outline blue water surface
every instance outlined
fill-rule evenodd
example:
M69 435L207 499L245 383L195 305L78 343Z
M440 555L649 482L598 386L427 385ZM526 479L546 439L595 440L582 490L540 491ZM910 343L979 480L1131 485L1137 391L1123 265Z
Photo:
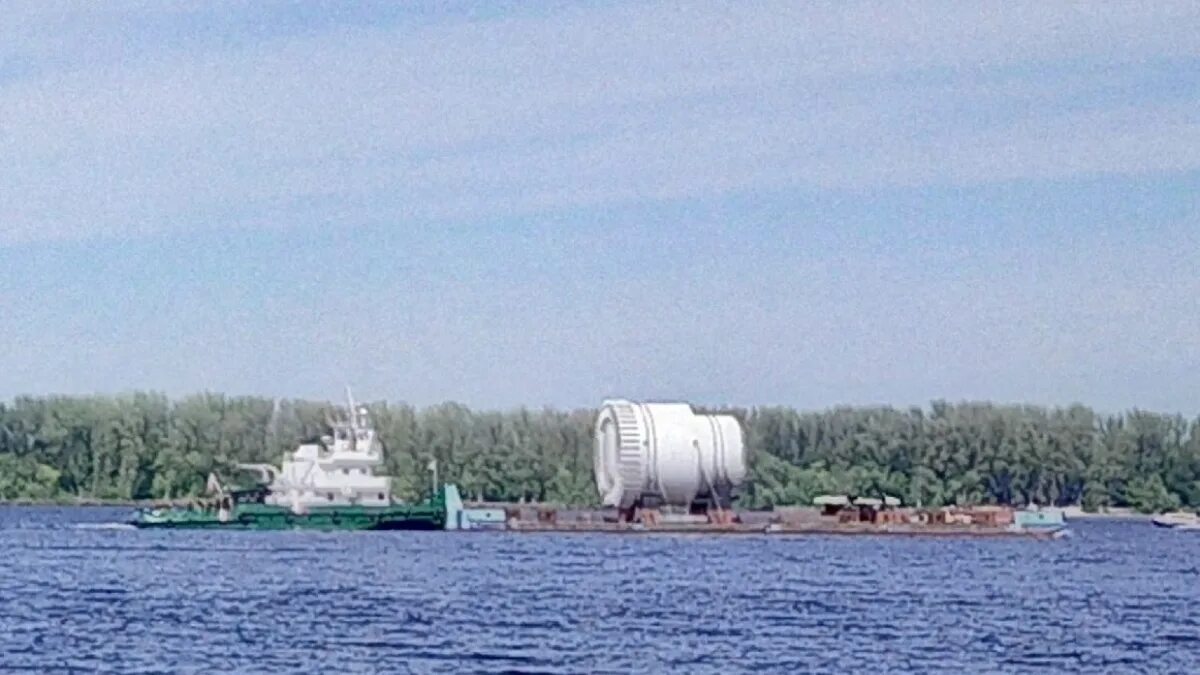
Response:
M139 531L106 526L128 515L121 509L0 507L0 671L162 673L787 673L808 672L1027 673L1098 672L1200 673L1200 532L1161 531L1144 522L1099 521L1071 522L1074 537L1059 541L843 537L735 537L464 533L375 533Z

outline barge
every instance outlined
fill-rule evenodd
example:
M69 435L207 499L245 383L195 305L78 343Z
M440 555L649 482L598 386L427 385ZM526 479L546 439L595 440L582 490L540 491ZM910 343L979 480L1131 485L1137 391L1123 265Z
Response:
M737 524L721 526L705 525L663 525L648 527L626 524L598 524L531 525L510 526L508 530L529 533L598 533L632 535L641 534L706 535L839 536L873 536L963 538L1005 538L1056 539L1066 535L1066 530L1032 530L956 527L937 527L917 526L895 527L844 527L835 525L811 527L776 524L766 525Z
M383 461L383 449L366 409L357 407L347 388L347 406L341 419L330 419L331 433L312 443L302 443L277 467L267 464L239 465L239 469L258 473L258 483L250 489L229 489L214 475L209 475L208 496L183 507L139 509L129 523L142 529L319 530L498 530L521 533L580 533L734 535L822 535L1053 538L1064 533L1061 512L1017 511L1006 507L904 509L896 497L828 495L816 498L814 509L780 509L769 512L737 511L732 505L746 474L743 430L736 419L726 415L698 415L686 404L644 404L621 400L605 401L596 424L594 477L604 510L574 510L528 505L464 505L456 485L435 483L430 497L418 503L401 503L392 497L390 477L374 474Z
M1008 507L988 506L969 508L905 509L898 506L876 507L876 503L883 500L846 498L848 506L843 509L782 508L769 511L730 511L719 515L672 513L656 509L638 510L630 521L610 511L572 511L546 507L512 506L507 507L507 530L528 533L691 534L704 535L865 536L1056 539L1068 535L1065 527L1046 526L1030 527L1018 522L1018 511Z

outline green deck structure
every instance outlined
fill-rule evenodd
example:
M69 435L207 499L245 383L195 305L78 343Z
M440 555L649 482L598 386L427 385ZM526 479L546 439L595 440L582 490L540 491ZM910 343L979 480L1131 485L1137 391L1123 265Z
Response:
M445 528L447 511L444 486L434 497L421 503L407 504L394 504L379 507L351 506L314 507L301 514L283 506L265 504L255 501L238 501L248 493L236 493L226 503L210 502L184 508L142 509L135 513L129 524L139 528L181 529L278 530L439 530Z
M1066 527L1064 516L1061 509L1053 508L1026 508L1014 512L1014 527L1025 530L1060 530Z

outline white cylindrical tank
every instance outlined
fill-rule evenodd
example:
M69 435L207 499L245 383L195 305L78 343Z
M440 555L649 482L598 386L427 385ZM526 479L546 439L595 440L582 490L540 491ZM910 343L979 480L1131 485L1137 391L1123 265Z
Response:
M746 472L743 430L737 419L728 415L698 415L687 403L637 403L625 400L607 400L601 407L595 424L594 469L596 483L604 505L626 509L648 496L668 505L687 506L700 499L727 503L733 490L742 485Z

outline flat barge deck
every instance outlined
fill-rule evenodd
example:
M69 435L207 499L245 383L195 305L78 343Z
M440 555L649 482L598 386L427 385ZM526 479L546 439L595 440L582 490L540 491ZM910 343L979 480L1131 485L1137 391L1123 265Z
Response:
M858 518L855 512L830 516L814 509L790 508L767 511L722 511L705 515L671 515L654 511L639 511L634 520L625 520L606 510L560 508L548 505L491 504L488 509L462 508L454 493L447 522L463 522L461 529L482 529L471 526L477 514L488 513L490 524L485 529L527 533L583 533L637 535L669 534L676 535L868 536L956 538L1014 538L1055 539L1066 535L1066 526L1060 521L1049 526L1026 526L1012 517L1012 510L992 507L973 510L940 510L941 515L909 510L887 511L884 517L871 510Z
M703 524L664 524L651 527L627 523L564 523L556 524L510 523L504 530L510 532L539 533L589 533L635 535L673 534L720 535L824 536L873 536L971 538L1019 538L1052 539L1061 537L1063 530L1048 531L993 528L912 526L908 527L848 527L836 525L811 526L744 524L717 525Z

